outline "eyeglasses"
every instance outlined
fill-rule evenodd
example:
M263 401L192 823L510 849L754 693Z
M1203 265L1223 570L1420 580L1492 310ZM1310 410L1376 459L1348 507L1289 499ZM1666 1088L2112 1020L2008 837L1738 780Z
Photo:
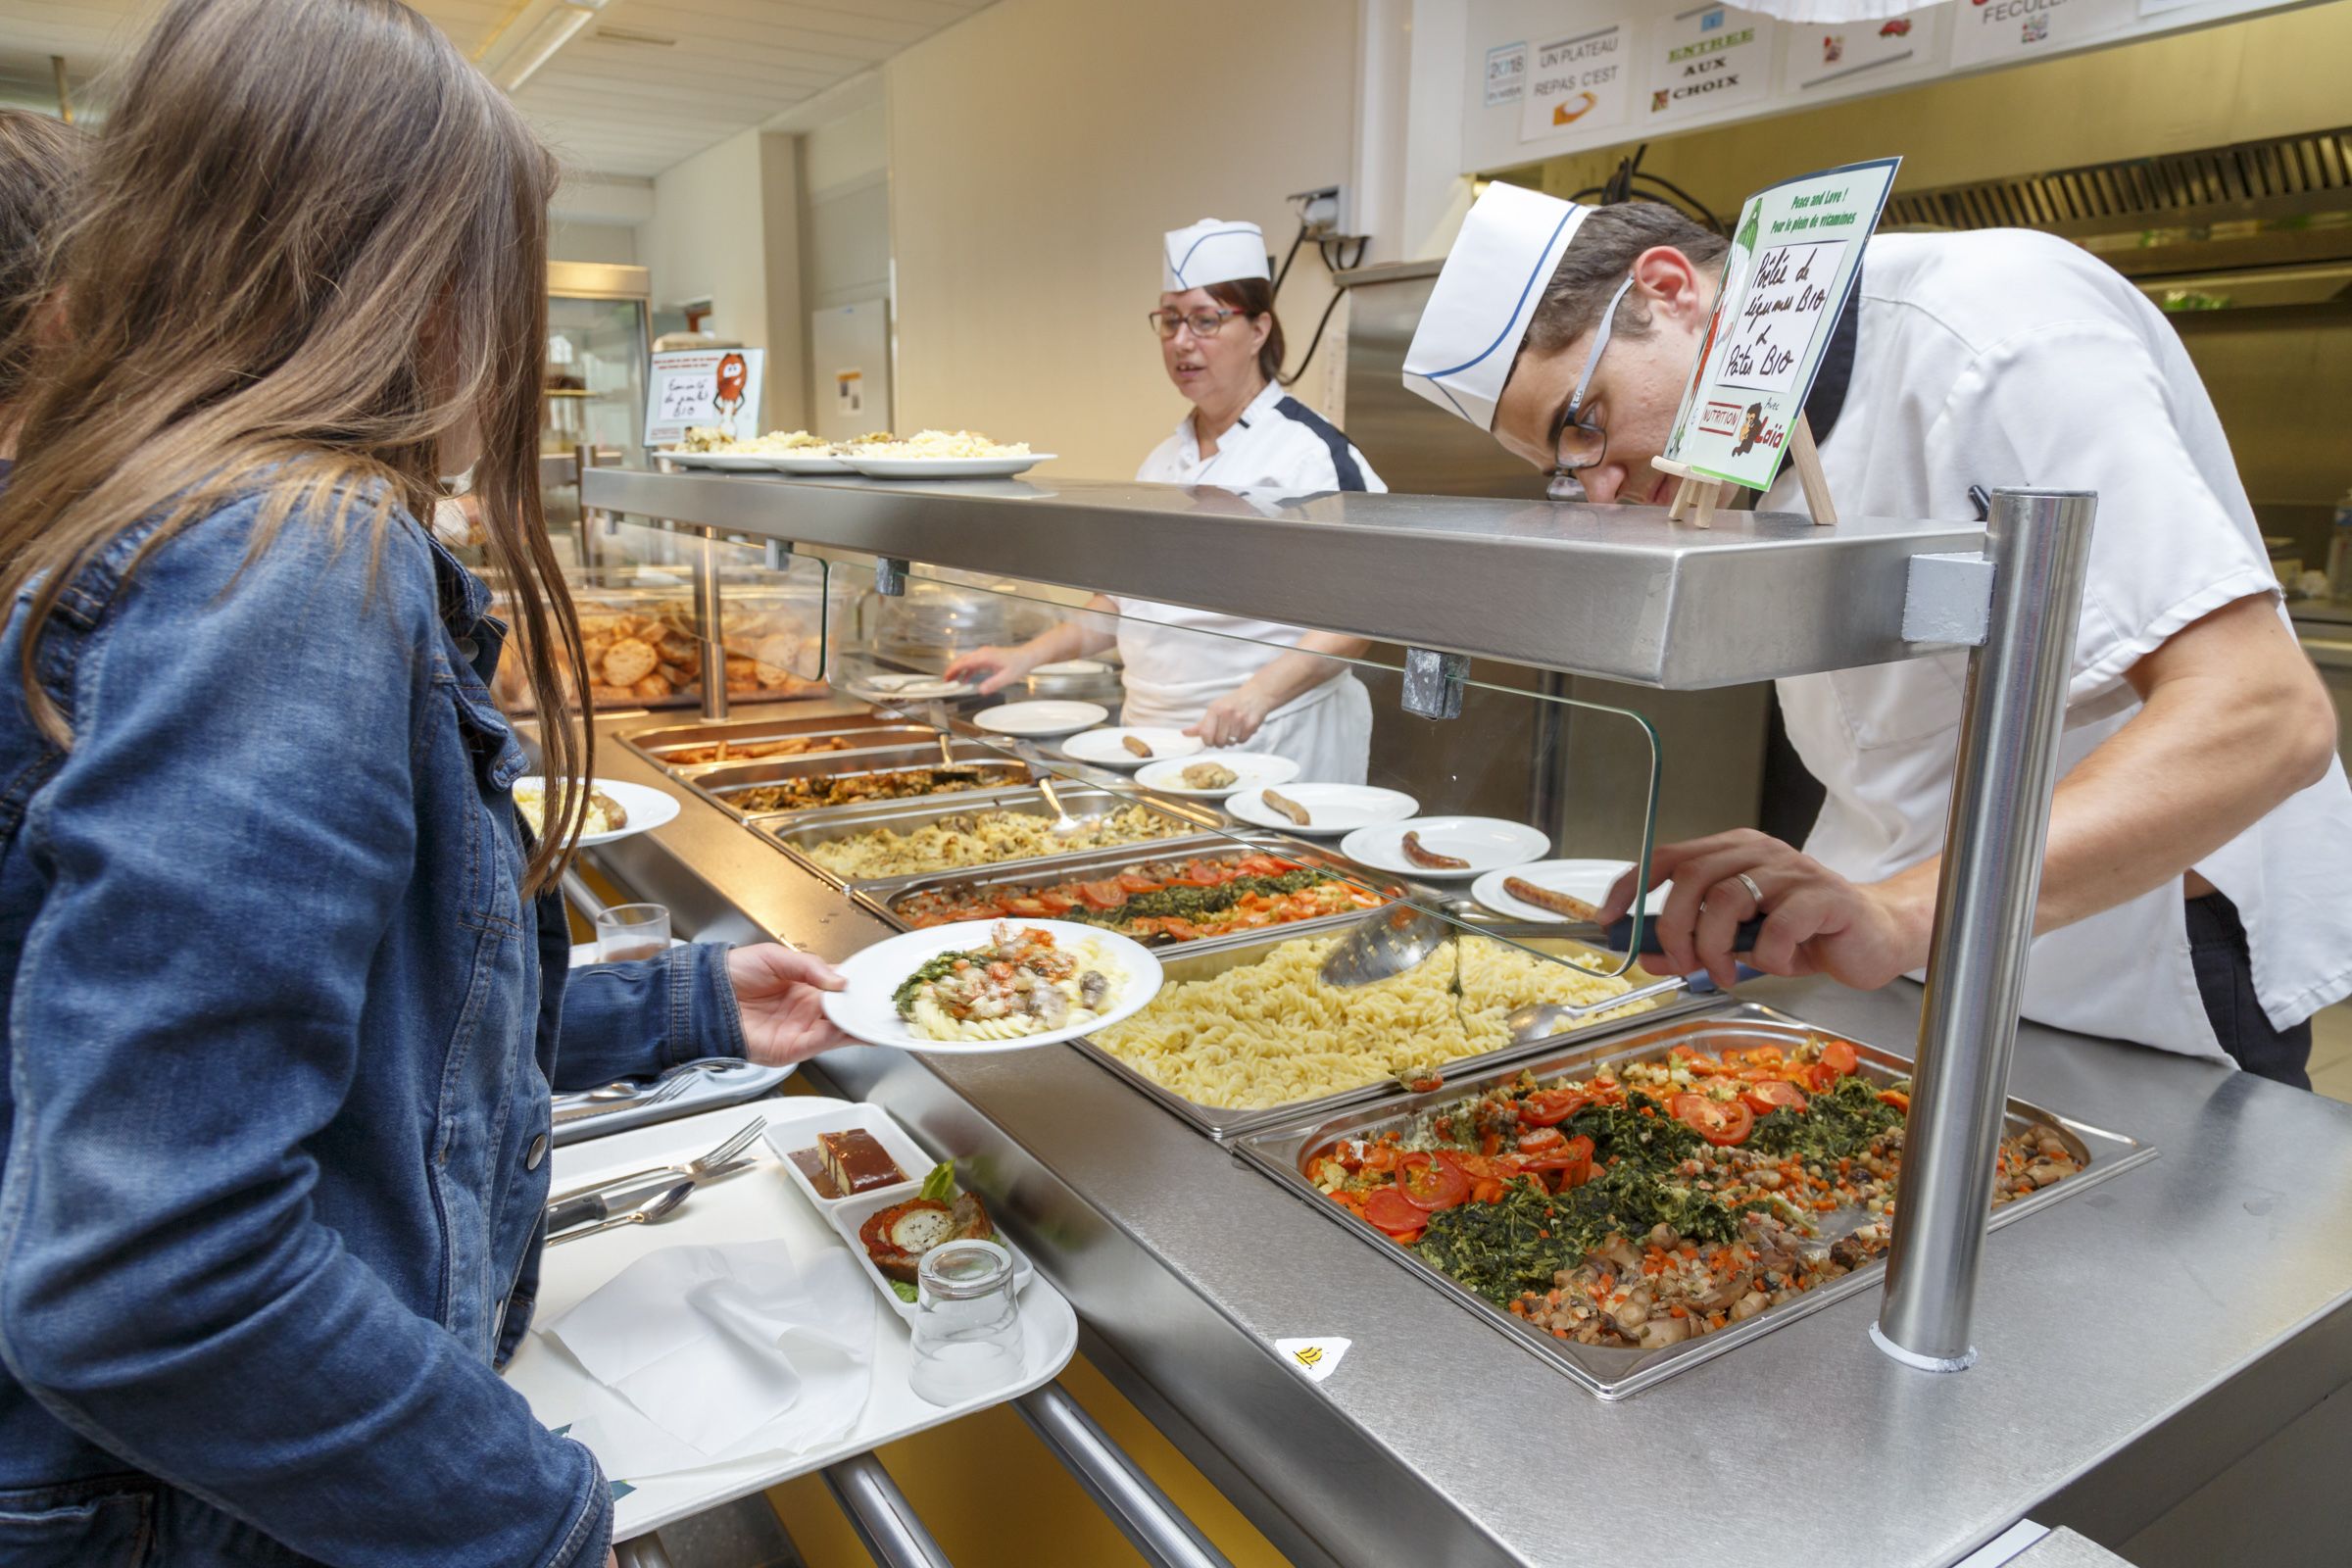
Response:
M1582 502L1590 498L1579 472L1597 466L1606 458L1607 431L1586 415L1585 403L1593 375L1612 335L1615 313L1636 279L1630 274L1615 291L1598 319L1592 349L1572 393L1555 416L1550 433L1556 461L1547 480L1547 494L1552 500Z
M1189 327L1197 338L1208 338L1218 333L1225 322L1239 313L1230 309L1199 310L1188 314L1163 309L1151 312L1148 318L1160 339L1172 339L1181 327Z

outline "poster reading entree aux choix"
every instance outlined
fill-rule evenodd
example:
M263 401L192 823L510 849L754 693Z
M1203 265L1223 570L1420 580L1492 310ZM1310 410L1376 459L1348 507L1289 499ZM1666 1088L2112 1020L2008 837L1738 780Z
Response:
M1763 491L1770 487L1786 453L1789 434L1809 393L1836 322L1852 289L1865 243L1876 229L1900 160L1886 159L1819 172L1770 187L1745 202L1724 264L1722 282L1664 456L1703 476Z

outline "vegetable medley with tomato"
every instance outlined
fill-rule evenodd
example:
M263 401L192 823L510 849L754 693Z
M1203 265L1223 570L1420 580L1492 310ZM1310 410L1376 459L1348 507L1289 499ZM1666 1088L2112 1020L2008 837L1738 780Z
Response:
M1327 869L1269 855L1253 853L1141 863L1099 878L1073 880L1042 886L956 887L920 891L898 904L895 911L916 929L970 919L1054 918L1098 924L1149 945L1190 941L1378 907L1385 900Z
M1771 1042L1714 1056L1678 1045L1663 1058L1540 1084L1532 1074L1421 1114L1406 1131L1330 1145L1307 1158L1305 1172L1326 1195L1469 1289L1558 1340L1653 1350L1721 1329L1866 1264L1887 1246L1908 1105L1905 1086L1885 1087L1863 1074L1851 1043L1815 1036L1791 1053ZM2037 1126L2003 1141L1995 1207L2080 1169L2056 1129Z

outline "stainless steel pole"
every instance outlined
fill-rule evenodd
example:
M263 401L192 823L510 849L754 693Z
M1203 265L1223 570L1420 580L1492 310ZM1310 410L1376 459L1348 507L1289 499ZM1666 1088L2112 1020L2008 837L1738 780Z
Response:
M1232 1568L1230 1563L1056 1382L1049 1384L1015 1400L1015 1408L1153 1568Z
M1960 1371L1976 1359L1970 1330L2056 774L2058 747L2095 505L2087 493L2004 491L1994 495L1985 549L1994 570L1985 640L1971 656L1885 1296L1872 1339L1904 1364L1935 1371Z
M616 1543L612 1549L621 1568L673 1568L672 1560L666 1552L656 1535L649 1534L627 1541Z
M730 713L726 682L721 573L717 540L709 530L702 530L698 549L693 559L694 625L700 648L702 675L702 715L707 722L724 722Z
M949 1558L938 1546L882 1465L870 1452L837 1462L819 1472L872 1559L883 1568L953 1568Z

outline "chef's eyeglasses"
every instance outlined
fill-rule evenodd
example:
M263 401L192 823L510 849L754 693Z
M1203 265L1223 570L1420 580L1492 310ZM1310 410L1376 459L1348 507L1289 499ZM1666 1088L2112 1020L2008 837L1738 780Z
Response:
M1579 472L1598 466L1606 456L1607 431L1586 416L1585 405L1592 378L1611 338L1616 311L1636 279L1630 274L1618 287L1598 318L1592 351L1570 396L1555 417L1549 434L1556 461L1547 480L1547 494L1552 500L1581 502L1590 499Z
M1206 338L1215 335L1227 320L1242 313L1230 309L1202 310L1183 313L1163 309L1151 312L1148 318L1160 339L1172 339L1181 327L1189 326L1196 338Z

